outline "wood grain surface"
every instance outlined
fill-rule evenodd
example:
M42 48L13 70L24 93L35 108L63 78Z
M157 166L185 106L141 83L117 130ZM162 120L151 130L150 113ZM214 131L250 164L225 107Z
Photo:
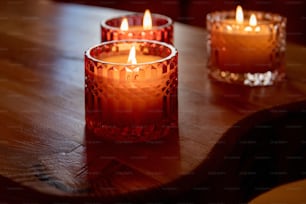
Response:
M98 140L85 130L84 115L84 68L83 55L85 50L100 41L99 22L103 19L127 13L123 11L55 2L47 0L32 1L28 0L17 1L1 0L0 5L0 172L0 201L15 202L65 202L106 201L104 202L163 200L174 198L183 193L208 180L213 181L212 177L223 164L226 157L233 149L241 137L250 129L258 124L285 116L290 112L306 112L306 48L301 46L288 43L287 50L287 80L272 87L252 88L219 83L208 79L206 64L206 33L204 29L175 23L175 46L179 52L179 128L176 133L161 141L156 141L140 144L112 143Z

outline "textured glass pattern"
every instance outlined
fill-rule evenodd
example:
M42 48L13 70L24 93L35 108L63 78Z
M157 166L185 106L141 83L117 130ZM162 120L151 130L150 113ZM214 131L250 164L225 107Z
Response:
M132 14L134 15L129 15L111 19L101 22L101 42L111 41L115 40L138 39L155 40L168 43L173 45L173 21L168 17L162 15L156 14L152 14L152 22L153 28L149 30L143 30L142 25L143 18L143 14ZM130 30L126 31L120 30L121 21L124 17L128 19Z
M234 20L235 16L235 12L215 12L207 15L207 27L208 33L207 46L209 55L208 62L209 73L211 77L220 81L241 84L251 86L260 86L271 85L284 78L285 55L286 43L286 18L280 16L275 14L252 11L244 11L244 17L247 22L251 14L255 14L258 23L252 32L234 30L237 25Z
M85 55L85 100L86 126L98 136L107 139L119 141L135 142L139 142L157 139L166 136L171 129L177 128L177 94L178 78L177 69L178 55L176 50L170 45L154 41L119 41L103 43L87 51ZM123 53L127 53L132 44L136 46L137 57L146 56L158 56L161 60L133 65L129 64L118 64L105 62L97 59L110 56L118 56Z

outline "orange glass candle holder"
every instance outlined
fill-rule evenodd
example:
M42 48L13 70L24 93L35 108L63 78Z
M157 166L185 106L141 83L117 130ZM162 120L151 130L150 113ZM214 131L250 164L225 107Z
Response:
M148 29L143 29L143 22L144 14L137 13L135 14L127 15L105 20L101 22L101 42L116 40L134 39L138 39L155 40L168 43L173 45L173 23L172 19L166 16L158 14L152 14L151 17L152 22L152 27ZM120 29L122 21L126 17L128 24L128 30L124 30Z
M178 79L178 54L176 49L172 46L168 44L156 41L138 40L128 40L126 41L111 41L103 43L91 48L85 52L85 105L86 127L93 132L96 136L106 139L124 142L140 142L154 140L168 135L171 131L177 129L178 113L177 93ZM138 62L128 62L133 48Z
M250 86L264 86L271 85L283 79L285 75L284 69L285 65L286 35L286 18L276 14L253 11L247 11L243 13L237 14L239 12L237 7L237 12L232 11L216 12L207 14L207 25L208 35L207 44L209 57L208 60L209 75L214 79L224 82L239 84ZM241 19L239 21L239 15Z

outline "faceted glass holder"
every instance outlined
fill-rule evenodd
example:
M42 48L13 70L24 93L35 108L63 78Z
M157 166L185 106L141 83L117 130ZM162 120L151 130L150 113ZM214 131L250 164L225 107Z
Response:
M111 41L103 43L91 48L85 52L85 107L86 127L97 136L109 140L124 142L141 142L153 140L169 135L173 130L177 129L178 113L177 91L178 83L178 54L176 49L172 46L168 44L156 41L140 40L128 40L124 41ZM136 60L151 57L157 60L135 64L128 64L124 62L107 62L106 59L127 59L132 46L136 47Z
M157 14L152 14L152 25L153 25L152 29L144 30L142 27L143 18L144 14L137 13L135 14L128 15L101 21L101 42L117 40L138 39L155 40L168 43L173 45L173 23L172 19L166 16ZM127 18L129 25L130 30L126 31L120 30L120 26L123 18Z
M240 25L235 22L235 11L226 11L222 12L216 12L210 13L206 16L208 35L207 42L209 76L219 81L250 86L265 86L272 85L284 78L285 74L284 70L285 66L286 34L286 18L276 14L253 11L244 11L244 18L246 23ZM251 14L255 14L257 21L257 25L252 27L247 24Z

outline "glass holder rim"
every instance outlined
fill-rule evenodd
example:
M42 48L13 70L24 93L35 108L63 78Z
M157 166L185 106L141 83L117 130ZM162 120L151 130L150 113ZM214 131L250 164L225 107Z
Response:
M117 19L121 19L125 17L131 17L135 16L140 17L144 15L143 13L137 12L138 13L133 13L125 15L119 15L115 17L109 19L105 19L100 22L100 26L108 29L113 30L125 32L129 32L128 31L124 31L120 30L120 27L116 27L108 25L107 22L113 20ZM165 24L153 27L151 29L147 30L143 30L144 32L158 30L169 27L169 26L173 26L173 20L169 17L165 15L153 13L151 14L152 18L157 18L164 19L168 22ZM140 31L142 30L137 30Z
M115 40L99 43L91 47L85 51L85 54L86 58L98 63L116 65L120 65L128 67L137 67L137 66L153 64L158 63L169 60L178 54L178 52L176 48L174 46L167 43L155 40L150 40L132 39L130 39L125 40ZM161 58L163 59L147 62L134 64L122 63L117 63L100 60L96 58L91 55L91 51L100 47L103 46L110 44L118 44L120 43L145 43L158 44L168 48L171 52L167 57Z

